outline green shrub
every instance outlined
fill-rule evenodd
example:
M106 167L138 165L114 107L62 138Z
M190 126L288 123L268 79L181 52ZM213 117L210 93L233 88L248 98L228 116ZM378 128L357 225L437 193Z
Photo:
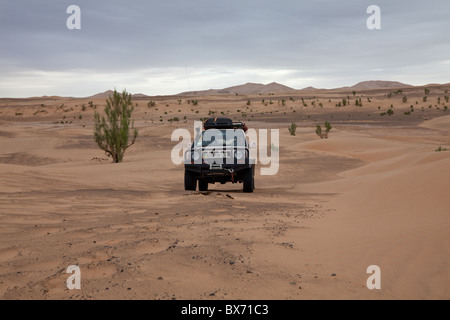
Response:
M290 133L291 136L295 136L296 134L297 125L294 123L292 123L290 127L288 129Z
M118 163L123 161L124 154L127 149L134 144L138 135L138 130L134 128L134 121L131 120L131 116L134 109L131 99L131 95L124 90L121 94L114 90L113 96L107 99L104 111L106 115L101 117L99 113L95 112L94 116L95 128L94 134L95 140L99 148L103 150L108 156L112 157L114 163Z
M328 135L330 131L332 128L331 124L327 121L326 121L324 125L325 127L325 131L323 131L320 125L317 125L316 128L316 134L322 139L328 139Z

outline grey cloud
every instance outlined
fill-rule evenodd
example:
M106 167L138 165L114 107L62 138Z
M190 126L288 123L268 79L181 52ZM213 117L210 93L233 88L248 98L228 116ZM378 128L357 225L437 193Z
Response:
M448 33L450 23L447 15L450 10L450 3L444 0L414 1L375 1L382 8L382 30L371 31L366 28L366 9L374 1L363 0L336 1L332 0L244 0L203 0L129 1L71 0L9 1L1 0L0 5L0 65L3 76L20 71L79 71L95 73L140 73L146 69L186 68L234 70L241 69L301 70L309 74L309 78L330 78L328 83L338 83L349 78L379 76L384 79L414 70L427 70L428 77L445 78L444 71L448 72L449 65L440 63L447 60L450 44ZM80 5L82 12L82 30L73 31L66 29L66 8L72 4ZM384 71L379 73L369 72L375 69ZM415 73L415 82L421 76ZM278 79L267 79L269 83Z

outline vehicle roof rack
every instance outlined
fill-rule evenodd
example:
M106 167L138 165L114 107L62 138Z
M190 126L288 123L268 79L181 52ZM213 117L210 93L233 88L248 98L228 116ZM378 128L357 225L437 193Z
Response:
M242 129L247 132L247 128L245 124L246 123L240 122L242 121L237 122L233 122L231 119L227 118L210 118L205 121L203 125L205 130L212 129Z

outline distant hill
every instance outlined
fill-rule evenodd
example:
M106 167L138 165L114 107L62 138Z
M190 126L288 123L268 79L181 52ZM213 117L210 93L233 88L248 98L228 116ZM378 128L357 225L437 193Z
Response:
M411 85L405 84L400 82L392 81L385 81L375 80L377 81L371 80L373 81L366 81L360 82L349 88L363 90L374 89L395 88L400 88L411 87Z
M310 86L299 90L297 91L318 91L323 90L325 89L320 89Z
M139 94L132 94L132 98L148 98L150 97L146 95L141 93L137 93Z
M107 91L106 91L102 93L100 93L87 97L88 98L96 99L97 98L105 98L105 99L113 95L114 91L110 90L109 90Z
M325 89L318 89L310 86L300 90L297 90L275 82L266 85L255 83L248 83L241 85L220 89L214 89L199 91L193 91L180 93L179 95L204 96L205 95L230 94L237 94L241 95L250 94L285 93L302 91L309 92L323 90ZM393 88L399 88L412 87L410 85L394 81L389 81L374 80L370 81L363 81L351 87L345 87L333 89L334 90L346 89L365 90Z
M87 97L88 98L95 99L99 99L103 98L106 99L113 95L114 91L110 90L106 91L102 93L100 93ZM147 98L148 96L144 94L139 93L137 94L132 94L132 98Z
M241 95L248 94L260 94L293 92L297 90L275 82L274 82L269 84L248 83L241 85L235 86L222 89L213 89L201 91L184 92L178 95L197 95L195 96L218 94L237 94Z
M370 81L366 81L360 82L350 87L343 87L332 89L320 89L310 86L299 90L274 82L268 84L252 83L248 83L221 89L214 89L184 92L172 96L191 96L222 95L242 95L278 93L293 93L298 92L312 93L316 91L331 90L329 91L352 90L367 90L388 89L413 87L412 85L401 83L402 82L392 81L372 80ZM113 90L108 90L108 91L91 96L86 98L96 99L94 98L107 98L113 94ZM139 93L131 95L134 98L138 98L143 99L150 98L150 96ZM439 84L430 84L427 86L442 86Z

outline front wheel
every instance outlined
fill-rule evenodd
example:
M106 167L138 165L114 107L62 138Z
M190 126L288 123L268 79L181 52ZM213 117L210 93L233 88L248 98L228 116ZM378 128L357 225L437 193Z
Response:
M198 185L199 183L199 191L204 192L208 191L208 182L204 180L199 180Z
M188 191L195 191L196 189L196 181L195 176L192 172L185 170L185 181L184 179L185 186L185 190Z
M253 192L255 187L254 180L254 173L253 168L250 168L246 170L243 175L243 192L247 193L251 193Z

